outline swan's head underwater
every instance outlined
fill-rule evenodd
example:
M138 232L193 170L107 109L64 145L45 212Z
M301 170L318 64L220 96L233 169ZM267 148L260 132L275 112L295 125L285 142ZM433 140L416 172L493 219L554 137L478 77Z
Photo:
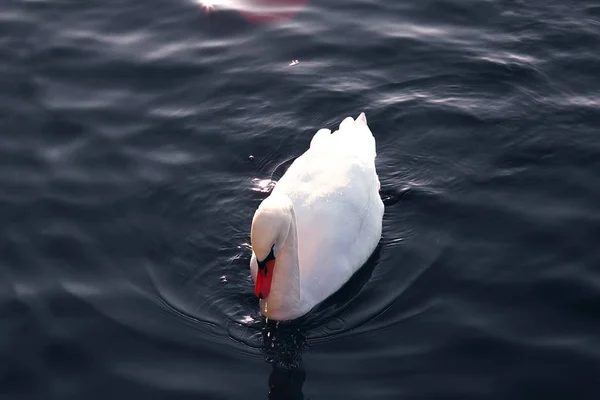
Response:
M255 213L252 223L251 232L251 244L253 252L253 258L255 258L257 266L256 273L252 270L252 277L255 283L254 293L260 299L267 299L271 293L272 285L275 271L277 267L277 257L286 241L291 228L292 220L293 207L290 200L272 194L263 201Z

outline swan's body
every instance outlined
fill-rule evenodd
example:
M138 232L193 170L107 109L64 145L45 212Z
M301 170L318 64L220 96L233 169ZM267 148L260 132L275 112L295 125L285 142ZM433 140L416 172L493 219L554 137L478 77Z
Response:
M261 313L269 318L277 320L290 320L302 316L339 289L367 260L377 246L381 236L384 207L379 195L379 181L375 167L375 141L363 113L355 120L348 116L340 125L339 130L333 133L327 129L321 129L315 134L307 151L295 160L267 198L259 206L253 218L251 237L253 251L250 265L252 278L256 284L256 293L260 298Z

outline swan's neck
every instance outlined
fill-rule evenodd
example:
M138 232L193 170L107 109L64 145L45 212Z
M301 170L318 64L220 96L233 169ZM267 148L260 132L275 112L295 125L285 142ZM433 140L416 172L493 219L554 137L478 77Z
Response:
M301 284L298 251L298 243L295 212L292 207L291 212L291 221L286 239L281 249L277 255L273 275L273 280L270 294L268 298L260 301L261 310L262 314L269 318L277 320L287 320L295 318L301 311Z

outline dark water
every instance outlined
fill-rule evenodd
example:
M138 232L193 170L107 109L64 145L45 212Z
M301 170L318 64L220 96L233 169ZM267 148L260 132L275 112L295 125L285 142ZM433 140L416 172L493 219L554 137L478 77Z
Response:
M266 399L597 399L600 395L600 184L600 7L596 1L466 1L333 1L313 0L290 20L266 24L250 22L230 7L207 13L193 0L4 0L0 6L0 339L0 398L11 399ZM260 318L249 277L249 226L255 208L292 160L305 150L317 128L334 128L344 117L365 111L377 141L377 164L385 207L383 239L371 261L337 294L298 324L266 327Z

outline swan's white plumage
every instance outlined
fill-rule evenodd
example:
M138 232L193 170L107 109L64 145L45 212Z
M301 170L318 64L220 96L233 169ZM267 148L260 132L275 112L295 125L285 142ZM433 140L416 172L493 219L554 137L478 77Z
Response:
M375 167L375 140L367 124L366 116L363 112L355 121L351 116L342 121L338 130L332 133L327 129L321 129L314 136L307 151L294 161L282 178L277 183L270 196L272 201L264 200L265 208L277 198L289 199L293 205L297 242L297 261L299 272L299 301L287 305L285 297L261 300L261 311L271 318L280 320L293 319L303 315L339 289L367 260L380 240L384 207L379 195L379 181ZM273 287L286 279L283 268L275 262ZM250 263L252 278L256 279L257 263L255 258L267 256L254 252ZM261 205L254 218L260 217Z

